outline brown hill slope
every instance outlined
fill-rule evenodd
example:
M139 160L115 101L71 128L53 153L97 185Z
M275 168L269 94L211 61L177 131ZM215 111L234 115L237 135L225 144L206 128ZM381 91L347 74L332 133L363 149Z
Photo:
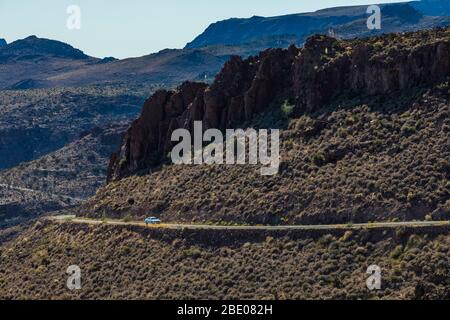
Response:
M448 260L450 240L447 229L425 230L365 230L349 232L260 232L249 231L230 232L153 230L142 228L56 224L40 222L18 234L15 229L0 231L0 299L233 299L449 299L449 267ZM366 286L367 268L375 263L382 269L382 291L369 291ZM78 265L81 269L82 289L74 292L66 289L67 269L71 265Z
M245 121L249 121L273 104L288 101L295 105L295 114L310 113L323 110L335 98L346 95L350 98L371 95L382 95L413 88L419 85L441 81L450 75L450 29L404 34L394 34L365 40L341 41L323 36L310 37L303 49L298 49L292 46L288 49L271 49L263 52L258 56L244 60L234 56L224 67L210 86L193 83L185 83L175 91L161 90L154 94L144 105L141 117L132 125L124 139L121 151L114 157L109 171L110 179L114 180L135 173L152 165L152 160L164 158L173 145L170 141L171 133L178 128L186 128L192 132L194 121L203 121L204 129L213 128L224 129L237 127Z
M449 191L450 155L449 143L450 133L448 84L441 89L436 89L422 96L423 91L409 92L402 96L391 96L387 105L393 108L391 112L382 111L386 104L373 101L343 108L314 116L305 115L286 124L280 111L267 114L259 118L262 127L269 124L283 129L281 136L281 166L279 175L268 177L260 176L259 166L165 166L151 174L134 176L114 182L99 190L96 196L87 203L84 213L94 216L122 216L132 215L140 217L153 214L160 215L163 220L174 221L258 223L335 223L357 222L393 219L423 219L431 213L435 219L448 218L450 213ZM394 111L403 98L407 101L406 108ZM418 97L410 101L409 95Z
M450 131L449 83L444 80L450 73L450 29L405 34L389 35L364 41L338 41L323 36L310 39L304 49L270 50L247 60L233 59L227 64L211 86L186 83L176 91L159 91L145 104L141 117L132 126L125 137L120 153L113 156L110 168L110 177L113 181L85 205L81 214L92 216L137 216L160 215L164 220L177 221L244 223L324 223L397 219L440 219L449 217ZM282 128L280 174L270 177L261 176L256 166L155 166L155 155L164 163L170 144L168 138L173 130L179 126L191 129L193 120L202 120L209 127L228 128L233 127ZM282 101L292 102L294 118L290 113L291 108Z

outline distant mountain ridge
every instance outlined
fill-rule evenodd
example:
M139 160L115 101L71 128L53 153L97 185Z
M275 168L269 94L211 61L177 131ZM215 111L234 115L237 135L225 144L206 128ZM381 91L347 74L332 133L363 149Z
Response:
M450 2L446 0L428 0L403 3L387 4L381 4L383 19L382 29L372 31L367 29L366 22L368 16L367 11L368 5L331 8L325 9L310 13L293 14L283 16L269 17L235 18L217 22L212 24L201 34L191 42L187 44L185 48L201 48L220 44L225 45L235 45L249 43L255 43L259 50L271 47L286 47L290 44L303 45L305 39L315 33L327 33L332 27L340 38L349 38L371 36L382 33L412 31L428 27L447 26L450 22Z
M82 52L82 51L62 42L53 40L39 38L33 35L21 40L15 41L7 45L5 41L5 44L0 51L0 62L6 62L12 60L17 60L41 57L46 57L63 58L79 60L86 59L93 59Z
M439 16L450 15L450 5L448 0L424 0L420 1L417 1L411 2L411 5L425 15L434 16Z
M3 46L7 45L7 43L5 39L0 38L0 47Z
M115 83L146 82L175 85L187 80L211 81L227 60L233 55L245 57L255 55L268 48L286 48L290 45L303 46L305 39L314 34L332 34L336 37L346 39L372 36L383 33L398 32L407 32L450 25L450 2L446 0L426 0L412 2L381 5L383 17L381 30L369 30L366 25L367 16L367 6L358 6L330 8L311 13L294 14L275 17L254 17L247 19L231 19L214 23L183 49L166 49L159 52L141 57L118 60L111 58L100 59L88 56L82 51L62 42L31 36L8 44L0 40L0 89L19 90L40 88L73 87L104 83Z
M168 49L142 57L119 60L109 57L102 59L91 57L63 42L30 36L24 39L18 40L0 47L0 89L15 90L60 87L74 87L102 83L120 83L141 82L164 83L170 84L199 77L212 76L219 71L223 64L230 56L216 48L211 51L201 49L184 50ZM233 48L229 49L234 53Z

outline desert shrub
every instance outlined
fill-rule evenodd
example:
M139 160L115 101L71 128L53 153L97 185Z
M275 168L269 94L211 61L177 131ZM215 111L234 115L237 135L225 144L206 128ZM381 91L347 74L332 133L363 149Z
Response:
M318 152L314 154L313 154L311 159L314 164L318 166L322 166L326 162L326 158L325 154L321 151Z
M399 246L396 246L394 250L390 253L390 257L393 259L399 259L403 252L403 246L401 245L397 245Z
M292 112L293 113L295 106L295 105L288 103L290 102L286 100L282 105L281 108L283 114L287 117L291 116Z

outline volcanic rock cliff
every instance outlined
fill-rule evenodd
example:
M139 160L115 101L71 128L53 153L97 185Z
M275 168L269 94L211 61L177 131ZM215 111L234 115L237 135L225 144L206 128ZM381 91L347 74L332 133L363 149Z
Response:
M171 139L171 133L178 128L185 128L192 131L194 121L203 121L204 129L213 128L218 128L222 130L235 127L246 120L251 119L254 115L267 108L274 99L291 87L291 80L292 66L299 50L291 46L290 50L276 49L268 50L255 57L243 61L240 57L234 56L228 61L211 86L205 84L192 82L185 82L176 90L172 91L160 90L145 102L141 116L132 125L126 134L120 151L112 156L108 172L108 181L119 179L123 177L151 167L157 165L170 150L172 146Z
M145 103L140 118L135 121L125 135L120 151L112 155L108 171L108 181L113 181L157 166L167 154L172 146L170 139L173 131L178 128L192 129L194 121L203 121L204 129L213 128L235 128L277 102L289 101L295 105L296 114L318 111L339 96L374 95L386 94L441 80L450 75L450 29L438 29L434 30L405 34L394 34L362 40L343 41L325 36L316 36L309 38L302 50L292 46L287 49L269 49L256 56L245 60L234 56L223 68L212 85L187 82L174 91L158 91Z

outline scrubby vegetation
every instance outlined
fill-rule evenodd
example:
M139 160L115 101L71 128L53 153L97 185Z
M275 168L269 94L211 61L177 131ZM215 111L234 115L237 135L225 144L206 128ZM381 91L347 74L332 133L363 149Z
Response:
M434 87L413 89L391 95L351 98L341 97L332 104L315 113L307 113L295 118L288 118L288 103L267 112L252 122L249 127L281 128L281 164L279 174L271 177L261 177L258 166L178 166L166 165L146 175L133 176L111 184L99 190L96 196L90 200L80 213L93 217L111 216L116 217L131 214L138 218L151 214L160 215L164 221L226 222L259 224L338 223L398 220L448 219L450 215L450 169L449 165L450 153L450 89L447 81Z
M30 161L57 150L77 139L84 133L96 127L100 127L122 121L129 121L137 115L144 100L156 86L140 85L136 87L106 86L92 86L76 88L28 90L14 91L0 91L0 109L2 116L0 120L0 133L2 137L0 141L0 149L2 153L0 160L0 169L9 168L25 161Z
M96 190L106 181L106 170L110 154L116 149L120 142L121 135L126 129L129 123L137 114L143 100L157 85L142 83L127 86L116 84L75 88L4 91L0 91L0 137L0 173L0 224L6 219L28 216L33 216L79 204L81 200L94 195Z
M450 240L448 229L422 230L397 232L393 230L369 230L328 233L273 233L249 231L230 232L205 230L201 231L177 231L105 226L92 226L69 224L60 225L47 222L38 222L31 228L19 234L6 231L0 232L0 298L5 299L187 299L449 299L449 256ZM366 286L367 268L375 264L382 268L382 291L369 291ZM78 265L82 271L82 289L76 292L70 291L66 288L67 267L71 265Z
M450 79L437 84L447 76L450 29L437 29L409 34L395 34L349 41L318 35L307 41L304 49L270 50L246 61L232 58L230 78L218 76L215 82L220 84L211 96L211 87L169 97L165 91L159 111L152 107L138 126L138 142L125 138L134 149L121 148L123 152L110 162L131 169L102 188L109 154L117 147L120 134L137 115L144 99L159 86L154 84L157 79L169 86L186 78L199 78L208 81L231 52L247 55L257 47L250 45L207 48L203 50L166 50L146 57L115 62L101 61L41 80L14 78L44 69L31 61L22 66L3 66L3 70L22 71L15 74L4 72L9 88L20 89L69 84L102 83L75 88L0 91L0 199L0 299L386 299L450 299L449 226L438 222L435 227L343 229L328 230L266 231L262 228L178 230L107 224L107 218L122 218L125 222L155 215L165 222L231 225L353 224L358 222L419 220L428 221L450 220ZM278 176L262 176L258 166L174 166L156 153L164 143L165 127L188 125L196 117L215 121L225 115L231 119L233 112L250 114L235 121L245 128L279 128L281 132L281 162ZM73 213L102 220L104 224L94 225L44 219L30 221L31 217L62 209L63 214ZM72 265L80 266L82 273L82 290L72 292L66 288L67 268ZM377 264L382 270L382 290L370 291L366 286L367 268ZM340 27L335 34L353 35L365 23L353 22ZM155 113L167 114L173 111L186 113L190 117L160 118ZM430 17L421 22L431 25L443 19ZM391 15L384 22L397 21ZM92 195L97 194L80 206L84 199ZM137 157L128 157L132 149ZM28 41L41 41L33 36Z
M0 171L0 223L6 219L10 218L38 216L43 213L58 210L80 204L85 199L95 194L96 190L105 184L106 178L105 168L107 167L109 156L119 145L122 134L127 129L127 124L117 124L107 128L94 130L80 139L73 142L61 149L36 160L18 166L8 170Z

